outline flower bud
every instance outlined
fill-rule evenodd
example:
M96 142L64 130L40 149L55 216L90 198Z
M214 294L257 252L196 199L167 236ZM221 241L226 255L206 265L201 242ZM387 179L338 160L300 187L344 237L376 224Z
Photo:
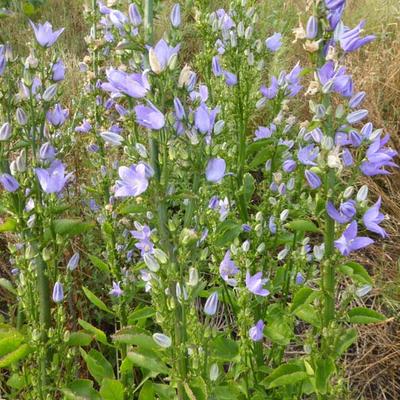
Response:
M16 113L16 119L19 125L23 126L27 124L27 116L25 112L22 108L17 108Z
M204 313L210 316L212 316L216 313L218 305L218 292L215 291L209 296L205 304L204 309Z
M157 261L151 254L147 253L145 253L143 257L143 259L146 265L149 269L149 270L153 272L157 272L160 268L160 266Z
M164 348L168 348L172 345L172 341L170 337L165 335L161 333L154 333L152 337L153 337L153 339L159 346Z
M189 270L189 278L188 285L193 287L197 285L199 281L199 276L198 271L196 268L192 267Z
M359 190L357 194L356 198L358 202L362 202L366 200L368 196L368 192L369 190L367 185L363 185Z
M173 6L172 12L171 10L170 20L173 27L176 28L180 26L181 22L181 16L180 5L181 4L177 3Z
M54 286L53 291L52 298L54 302L58 303L63 301L64 297L63 284L58 281L57 281Z
M3 124L0 129L0 141L6 141L10 138L12 133L11 126L8 122L7 122Z
M217 380L219 375L219 368L217 363L213 363L211 366L210 371L210 379L212 382Z
M67 265L67 269L71 271L75 270L77 267L80 259L80 255L79 252L77 252L73 254L73 255L69 260Z
M47 88L43 94L43 100L47 102L51 101L55 96L57 94L57 90L58 86L57 83L54 83Z
M310 16L307 23L306 30L306 38L309 39L313 39L317 36L318 32L318 18L314 16Z

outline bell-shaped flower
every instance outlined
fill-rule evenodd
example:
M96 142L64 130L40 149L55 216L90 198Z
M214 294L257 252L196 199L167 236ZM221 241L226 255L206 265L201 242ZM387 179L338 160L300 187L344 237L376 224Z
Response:
M331 201L328 201L326 208L328 215L337 222L341 224L350 222L356 213L356 202L353 200L349 200L344 202L340 205L339 210L337 210Z
M279 87L278 81L276 77L272 75L271 79L271 83L269 87L267 87L263 85L260 89L262 95L268 99L272 99L276 97L278 93Z
M235 276L239 271L239 270L232 259L231 258L231 254L229 250L228 250L225 255L219 267L219 272L221 277L228 285L232 286L236 286L237 284L237 280L231 276Z
M246 273L246 286L249 291L256 295L262 296L264 297L269 295L270 293L266 288L265 290L264 286L268 281L268 279L264 278L262 278L262 272L257 272L255 275L251 276L248 270Z
M352 52L358 49L364 45L369 43L376 39L376 35L368 35L364 37L359 37L366 23L363 19L356 27L352 29L344 29L344 32L340 35L339 40L341 48L346 52Z
M145 97L147 93L150 89L150 85L148 81L146 73L132 73L130 74L124 71L112 68L108 68L106 72L108 82L104 82L101 86L103 90L111 92L113 97L117 97L123 94L133 98L141 98Z
M142 22L142 17L136 5L137 4L131 3L133 4L130 4L128 12L130 22L131 22L134 27L139 26Z
M282 41L281 43L282 36L280 33L276 33L276 31L274 34L266 39L265 44L268 50L275 52L282 46Z
M139 105L135 106L136 119L137 123L149 129L158 130L162 129L165 124L165 117L153 104L149 102L149 106Z
M251 340L256 342L262 340L264 335L263 334L264 326L265 326L263 321L261 320L259 320L254 326L250 328L249 332L249 336Z
M75 252L71 257L68 262L67 265L67 269L71 271L75 270L77 267L79 263L80 258L80 254L79 252Z
M64 32L64 28L54 31L51 23L47 22L43 24L38 23L37 25L30 21L29 21L34 31L36 39L40 46L47 48L51 47L57 40L59 36Z
M218 183L221 181L225 174L226 164L225 160L221 158L213 158L208 161L208 163L206 169L206 179L210 182L214 183Z
M41 187L43 191L49 194L52 193L58 193L62 191L65 185L68 181L72 175L72 173L65 175L65 167L63 163L58 160L54 160L48 169L36 168L35 171Z
M54 82L58 82L64 80L65 76L65 66L62 60L60 59L55 63L53 64L52 69L52 79Z
M180 49L179 43L176 47L169 46L167 42L162 38L155 46L149 49L149 61L151 69L154 73L159 74L165 70L169 65L173 58L176 57Z
M381 202L381 198L380 196L376 203L370 208L366 211L363 217L363 223L366 228L370 231L378 234L382 237L385 238L387 235L386 231L378 225L384 220L384 214L380 212Z
M335 241L335 247L339 250L342 255L347 256L351 253L358 250L363 248L373 243L374 241L367 237L361 237L357 236L358 230L357 221L352 221L354 222L350 223L339 239Z
M135 197L146 191L149 183L146 174L146 169L144 164L139 164L137 165L133 165L129 168L124 166L120 167L118 171L121 179L116 181L115 197L126 197L133 196Z
M59 127L63 125L67 118L69 114L69 110L67 109L62 109L61 104L57 103L54 108L47 111L46 116L47 120L55 127Z
M214 127L216 116L219 113L219 108L209 109L205 103L201 103L195 112L194 118L195 126L200 132L204 134L206 133L211 134Z

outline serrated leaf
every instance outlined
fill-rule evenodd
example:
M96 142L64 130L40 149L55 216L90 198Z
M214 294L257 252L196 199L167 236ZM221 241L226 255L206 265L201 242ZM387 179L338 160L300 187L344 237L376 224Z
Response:
M17 227L17 221L11 218L8 218L7 220L0 224L0 233L7 232L15 232L15 231Z
M114 374L113 369L111 365L108 361L103 355L103 354L96 350L92 349L87 354L81 347L80 352L86 363L88 370L98 383L101 384L104 378L114 379Z
M151 336L149 335L143 330L137 327L126 327L116 332L112 337L114 342L119 343L138 346L138 347L152 350L153 349L158 349L158 347Z
M335 343L335 351L338 357L340 357L357 339L357 330L353 328L352 329L348 329L342 334L338 335L338 337Z
M82 331L77 331L79 332L72 332L69 337L67 344L70 346L87 346L91 343L92 339L92 336Z
M304 287L299 290L296 293L293 299L293 301L291 307L291 312L293 312L298 308L303 305L311 303L317 296L318 292L308 287Z
M7 354L2 357L0 357L0 368L4 368L10 366L20 360L24 358L31 352L31 347L27 344L23 344L15 350Z
M88 288L84 287L82 288L86 296L94 305L100 309L113 315L114 315L114 312L109 309L102 300L101 300L92 292L88 289Z
M239 235L242 231L242 226L231 220L226 220L218 226L216 233L217 237L216 242L215 240L215 245L219 247L223 247L227 245L232 243Z
M93 228L95 226L94 222L83 222L77 219L58 219L53 222L53 226L56 233L62 236L75 236L88 231L88 230Z
M155 393L153 385L153 383L149 381L148 381L143 384L143 385L139 395L139 400L153 400L155 397Z
M357 282L361 283L362 284L367 284L372 285L373 283L372 279L366 269L360 264L352 261L348 261L347 263L343 265L339 268L342 273L350 277Z
M127 357L134 365L148 370L155 373L167 374L171 373L169 369L161 360L150 357L137 352L128 352Z
M317 312L316 311L310 304L303 304L303 305L297 308L294 313L297 317L310 324L318 328L320 328L321 324L321 322Z
M318 393L322 394L326 394L329 386L329 380L335 369L334 361L330 358L321 358L316 360L315 377L316 386Z
M383 315L376 311L363 307L357 307L348 311L349 318L351 323L358 324L363 324L378 323L386 320L387 318Z
M293 363L291 364L285 364L281 365L272 371L270 375L262 381L263 385L270 389L277 387L295 384L309 378L303 367Z
M233 361L239 354L239 348L237 342L231 339L224 337L220 335L215 338L212 343L213 357L218 360L225 361Z
M147 306L143 306L145 307L138 306L134 311L129 314L128 318L128 322L131 326L132 325L136 322L141 320L150 318L154 316L155 315L155 311L153 307Z
M62 389L63 394L65 395L67 400L101 400L100 396L93 388L93 382L89 380L84 379L80 379L73 382L66 387Z

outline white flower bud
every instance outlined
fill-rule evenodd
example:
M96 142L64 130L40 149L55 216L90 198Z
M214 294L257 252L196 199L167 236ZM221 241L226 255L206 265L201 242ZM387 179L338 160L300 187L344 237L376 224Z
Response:
M354 192L354 187L352 186L350 186L346 188L343 194L343 197L346 199L350 198L350 196L351 198Z
M212 381L216 381L218 379L219 373L219 368L217 363L213 363L211 366L210 371L210 380Z
M368 196L368 192L369 190L367 185L363 185L359 190L357 194L356 198L358 202L362 202L366 200Z
M171 338L161 333L154 333L153 335L153 339L159 346L164 348L168 348L172 345L172 341Z
M145 263L149 270L153 272L157 272L160 268L160 266L157 261L151 254L147 253L145 253L143 257Z

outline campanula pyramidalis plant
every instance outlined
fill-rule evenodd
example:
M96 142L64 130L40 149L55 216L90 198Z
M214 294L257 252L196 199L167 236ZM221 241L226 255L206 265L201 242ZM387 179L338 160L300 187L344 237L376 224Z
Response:
M9 399L212 399L343 399L347 390L342 367L343 355L357 339L355 324L384 322L386 317L372 309L354 306L356 297L368 294L374 284L366 269L352 258L388 236L381 197L374 200L359 178L389 175L397 165L389 134L371 124L364 100L368 94L358 88L345 61L347 56L377 39L362 20L354 29L344 25L345 0L308 1L298 27L293 29L296 41L302 42L303 56L283 68L281 57L294 38L272 26L260 29L260 3L250 0L233 0L226 10L204 1L169 3L149 0L124 2L94 0L83 9L89 32L85 39L89 52L78 65L79 98L67 102L62 93L69 80L69 69L58 48L64 29L54 30L50 22L30 23L32 40L26 57L14 55L9 44L0 44L0 191L1 233L6 231L11 279L1 283L14 299L0 331L0 367L8 370L0 385ZM187 30L195 34L202 51L187 55ZM154 19L167 21L164 33L154 28Z

